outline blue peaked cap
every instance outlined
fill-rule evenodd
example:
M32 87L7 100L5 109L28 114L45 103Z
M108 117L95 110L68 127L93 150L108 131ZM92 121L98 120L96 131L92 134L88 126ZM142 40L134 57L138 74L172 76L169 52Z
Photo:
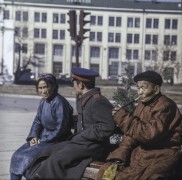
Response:
M77 67L79 68L72 68L71 72L73 73L73 78L77 79L81 81L90 81L94 80L96 79L94 78L99 76L99 73L95 71L89 69L81 68Z

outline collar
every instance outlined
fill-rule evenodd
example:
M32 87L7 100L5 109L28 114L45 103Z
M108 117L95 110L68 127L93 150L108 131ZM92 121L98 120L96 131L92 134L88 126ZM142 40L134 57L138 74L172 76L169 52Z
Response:
M56 92L57 93L53 93L52 96L46 99L45 100L45 101L50 102L53 100L58 93Z
M141 102L145 105L149 105L153 103L159 99L162 95L161 92L153 96L153 99L152 97L149 101L145 102Z
M89 99L95 95L98 94L100 95L101 94L100 89L101 88L94 88L92 89L83 95L81 96L79 100L81 101L82 106L85 106Z

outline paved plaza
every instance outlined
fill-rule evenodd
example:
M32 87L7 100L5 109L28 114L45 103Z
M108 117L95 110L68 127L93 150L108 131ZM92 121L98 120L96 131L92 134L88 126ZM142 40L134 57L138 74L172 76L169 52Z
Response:
M13 152L24 143L27 136L29 132L32 122L34 115L35 117L35 112L24 112L2 111L0 110L0 158L0 180L9 180L9 171L10 159Z

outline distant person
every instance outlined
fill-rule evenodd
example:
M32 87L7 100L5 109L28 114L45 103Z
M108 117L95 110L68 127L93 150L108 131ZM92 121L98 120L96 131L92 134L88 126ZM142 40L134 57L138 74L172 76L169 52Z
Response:
M135 76L134 80L137 84L137 91L140 100L133 114L129 112L124 108L119 106L113 109L113 119L124 135L121 143L117 149L110 153L106 160L110 162L101 168L96 179L102 179L103 176L107 174L108 168L114 162L118 164L118 170L116 173L115 180L147 180L168 179L171 175L180 158L182 137L182 116L175 102L161 93L162 77L157 73L153 71L146 71Z
M71 129L73 109L67 100L62 96L58 92L58 86L55 77L51 74L42 74L39 78L36 85L37 92L42 96L38 109L37 114L34 120L29 134L26 140L27 142L18 149L13 155L11 159L10 170L11 175L10 180L20 180L25 173L26 170L34 158L38 156L38 155L42 150L44 148L64 140L71 135Z
M73 68L72 70L73 76L73 80L72 80L75 91L80 96L77 103L78 122L77 123L77 132L69 141L65 141L57 144L53 146L42 152L40 156L35 161L30 169L30 179L40 179L44 180L46 179L77 180L81 178L87 166L91 161L96 160L103 161L107 156L109 152L109 138L113 133L115 129L114 123L112 119L112 104L101 94L100 89L95 87L95 79L99 74L96 72L88 69L82 68Z

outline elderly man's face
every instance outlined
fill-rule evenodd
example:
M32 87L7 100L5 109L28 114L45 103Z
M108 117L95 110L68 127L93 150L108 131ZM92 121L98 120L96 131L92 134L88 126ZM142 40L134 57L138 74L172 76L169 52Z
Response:
M154 85L154 84L147 81L138 81L137 84L137 90L140 100L140 101L145 102L146 102L153 98L156 93L157 95L160 91L160 87L158 85Z

